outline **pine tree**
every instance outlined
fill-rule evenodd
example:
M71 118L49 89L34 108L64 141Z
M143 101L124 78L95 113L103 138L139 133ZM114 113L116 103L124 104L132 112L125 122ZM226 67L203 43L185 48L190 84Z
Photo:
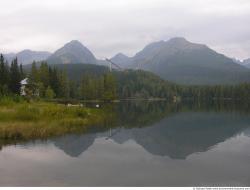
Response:
M9 76L9 69L7 61L6 63L3 56L1 53L0 58L0 85L6 85L8 84Z
M4 85L4 71L5 67L4 62L4 58L2 54L0 56L0 84L1 86Z
M41 81L46 89L49 85L50 80L49 75L49 68L47 63L46 62L42 62L40 68L39 73L39 75L40 83Z
M60 94L60 86L58 73L56 69L57 68L49 68L49 75L50 81L50 85L54 92L56 97L58 97Z
M40 82L39 81L39 74L36 64L35 60L32 64L31 71L29 77L30 81L36 83Z
M114 100L116 97L116 83L115 78L112 73L108 73L104 75L104 90L103 99L106 100Z
M59 97L64 98L69 98L70 90L69 85L69 81L67 75L65 71L61 71L61 73L60 71L58 75L59 83Z
M20 85L21 80L21 77L18 65L18 61L16 57L12 62L11 64L10 71L10 78L9 87L12 93L19 94L20 92L21 83Z
M9 69L7 61L6 63L3 56L1 53L0 58L0 95L7 95L9 91L8 87L9 77Z
M22 64L20 64L20 73L21 79L24 79L25 77L25 73L24 73Z

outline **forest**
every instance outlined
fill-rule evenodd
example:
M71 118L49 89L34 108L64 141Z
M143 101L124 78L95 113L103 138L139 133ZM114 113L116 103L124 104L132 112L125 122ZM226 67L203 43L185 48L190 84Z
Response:
M204 99L222 99L245 100L249 100L250 84L246 83L235 85L215 85L211 86L207 85L198 85L194 86L188 85L180 85L164 80L152 73L140 70L135 70L115 71L111 72L103 66L90 65L86 67L93 69L87 69L81 73L79 71L79 64L72 64L66 67L39 62L40 63L33 62L30 68L24 71L22 64L19 64L17 58L16 58L9 64L4 58L2 54L0 57L0 97L19 95L21 86L20 81L27 77L29 81L26 90L26 98L31 99L37 98L34 93L35 89L39 91L39 98L45 99L49 100L54 99L62 99L91 100L108 101L122 99L157 99L157 98L170 100L183 99L203 100ZM78 70L78 74L75 74L74 70Z
M36 97L31 97L34 96L33 90L38 89L40 98L51 99L55 98L62 99L67 99L71 98L85 100L99 99L102 100L111 100L116 99L116 82L114 76L110 73L106 73L102 75L97 77L93 77L89 74L83 75L80 81L76 82L68 79L67 72L48 65L46 62L41 62L38 67L36 62L33 62L29 73L23 73L22 65L18 66L18 60L16 59L13 60L10 65L5 61L3 56L1 54L0 63L0 96L8 96L19 95L21 86L20 81L27 77L28 77L29 83L26 89L26 93L29 98L38 98Z

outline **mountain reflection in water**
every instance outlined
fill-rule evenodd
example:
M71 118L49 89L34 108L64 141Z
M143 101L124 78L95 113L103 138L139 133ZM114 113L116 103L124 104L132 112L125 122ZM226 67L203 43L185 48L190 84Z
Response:
M250 186L250 118L249 105L230 102L208 102L198 103L190 102L179 104L170 104L166 102L147 102L125 102L117 104L100 105L108 114L106 121L98 126L93 126L84 134L69 134L44 140L37 140L22 142L1 142L0 159L0 186Z
M151 154L163 156L168 156L174 159L184 159L189 155L198 152L203 152L219 143L224 141L240 133L245 129L249 127L250 121L250 117L248 116L240 115L232 113L204 113L188 112L186 113L180 113L164 118L150 126L139 128L127 128L113 129L112 132L116 133L109 138L115 142L121 144L129 140L133 140ZM87 134L83 135L70 135L58 138L52 140L58 148L62 149L67 154L73 157L79 156L93 144L96 138L105 137L109 136L109 131L105 132Z

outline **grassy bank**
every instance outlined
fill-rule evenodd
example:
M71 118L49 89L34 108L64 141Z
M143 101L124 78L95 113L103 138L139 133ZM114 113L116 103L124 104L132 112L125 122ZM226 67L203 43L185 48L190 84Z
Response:
M68 107L64 105L60 104L44 102L36 102L28 103L24 101L14 101L6 99L0 101L0 140L19 140L42 139L54 136L58 136L70 133L83 133L87 131L89 127L94 125L98 125L102 123L107 119L105 111L101 109L90 108L82 107Z

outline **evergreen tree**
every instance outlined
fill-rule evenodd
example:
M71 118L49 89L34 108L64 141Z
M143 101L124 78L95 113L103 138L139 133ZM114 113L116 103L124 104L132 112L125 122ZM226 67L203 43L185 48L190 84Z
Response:
M32 82L37 83L39 82L39 74L36 64L35 60L32 64L31 71L29 77L29 78Z
M113 74L112 73L108 73L104 75L104 88L103 99L106 100L114 100L116 97L116 82Z
M25 77L25 73L24 73L22 64L20 64L20 73L21 79L24 79Z
M20 85L21 80L21 77L19 69L18 64L17 58L16 58L12 61L10 69L10 78L9 87L12 93L17 94L21 93L20 92L21 83Z
M69 86L69 81L67 75L65 71L62 71L58 73L59 85L59 97L64 98L69 98L70 91Z
M7 95L9 91L8 87L9 79L9 69L7 61L6 63L3 56L1 53L0 58L0 96L3 95Z
M5 61L3 56L1 53L0 58L0 85L3 86L8 84L9 76L9 70L8 65Z
M42 62L40 68L39 73L39 75L40 83L41 81L46 89L49 85L50 80L49 75L49 68L47 63L46 62Z
M56 69L57 68L49 68L49 73L50 85L51 87L55 93L55 94L57 98L60 94L60 86L58 73Z

